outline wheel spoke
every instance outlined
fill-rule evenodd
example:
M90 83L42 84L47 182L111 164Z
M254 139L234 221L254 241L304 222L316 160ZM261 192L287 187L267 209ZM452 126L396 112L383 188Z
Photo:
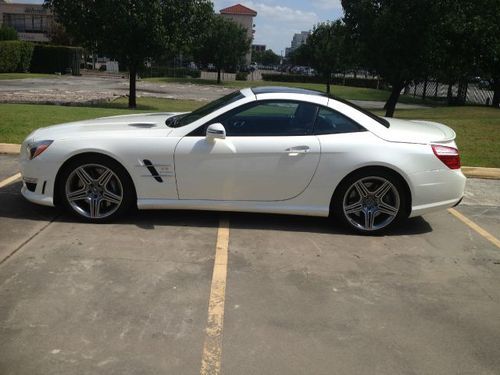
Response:
M67 195L67 199L70 201L74 201L86 199L88 198L88 193L86 188L83 188L76 191L68 193Z
M109 182L113 176L113 174L111 170L107 169L98 177L97 182L101 187L106 187Z
M122 199L119 195L115 194L108 190L106 190L103 192L102 199L108 202L116 204L120 204Z
M389 192L391 188L391 184L387 181L383 181L385 182L373 193L376 198L381 199Z
M369 191L362 181L359 181L355 183L354 186L356 189L361 198L363 198L367 197L370 193Z
M87 173L83 167L79 167L81 168L76 169L75 173L76 173L80 180L84 185L88 185L92 183L94 181L92 177Z
M345 214L349 215L350 214L355 214L360 212L363 208L362 202L360 201L357 202L352 204L351 204L345 207L344 210Z
M370 209L364 209L363 212L364 212L365 220L365 229L371 230L373 228L375 216L375 211Z
M378 210L380 213L384 213L389 215L392 216L396 216L398 212L398 208L386 203L382 201L378 204Z
M90 217L93 218L98 218L100 214L100 207L101 199L96 197L91 197L89 204L90 212Z

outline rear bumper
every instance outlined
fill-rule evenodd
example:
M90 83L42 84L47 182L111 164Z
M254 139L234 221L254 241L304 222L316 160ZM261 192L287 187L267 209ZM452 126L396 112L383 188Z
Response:
M412 208L410 217L413 217L448 208L453 207L460 203L463 198L465 188L466 178L460 170L437 170L418 173L411 175L412 187Z

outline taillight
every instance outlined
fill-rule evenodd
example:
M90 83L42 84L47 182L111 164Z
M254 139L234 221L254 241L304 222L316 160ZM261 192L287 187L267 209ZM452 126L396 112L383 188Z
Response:
M443 162L448 168L453 169L460 169L461 166L459 153L457 149L452 147L437 145L432 145L432 149L437 158Z

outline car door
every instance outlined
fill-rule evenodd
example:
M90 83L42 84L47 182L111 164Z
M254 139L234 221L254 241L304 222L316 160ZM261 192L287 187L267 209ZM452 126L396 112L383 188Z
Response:
M175 169L179 199L190 199L232 201L275 201L286 200L296 197L304 191L312 179L320 160L320 145L318 139L311 133L318 109L317 105L305 102L276 100L269 100L250 103L219 117L192 134L181 139L175 150ZM225 127L226 139L208 139L204 136L206 127L213 123L220 123Z

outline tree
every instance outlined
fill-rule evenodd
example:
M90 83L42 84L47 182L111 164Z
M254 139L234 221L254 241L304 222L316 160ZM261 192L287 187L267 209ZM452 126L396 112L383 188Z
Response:
M208 0L102 0L98 1L76 0L45 0L45 4L52 9L57 20L77 42L92 51L96 50L110 57L115 58L127 66L130 78L129 97L129 108L136 108L136 76L138 71L143 65L145 59L157 56L166 49L181 49L183 45L191 42L199 24L203 24L206 11L213 13L212 3Z
M277 65L281 62L281 57L275 53L270 49L268 49L264 51L253 51L252 56L252 60L260 64L265 65Z
M435 25L435 30L434 34L438 36L434 42L434 52L430 63L434 77L440 81L448 84L448 104L465 104L467 83L470 78L479 74L479 70L484 36L480 35L479 30L482 15L479 4L485 4L484 0L471 2L467 0L440 0L436 2L442 21ZM458 82L458 91L457 98L453 97L452 87Z
M9 40L18 40L18 36L17 31L13 28L6 25L1 25L0 28L0 41Z
M342 21L338 20L333 22L326 22L316 25L313 31L306 41L306 48L302 52L308 52L310 64L314 69L324 77L326 85L326 90L328 94L330 93L331 75L336 71L344 69L345 57L345 48L346 28Z
M217 83L221 83L221 70L237 66L241 64L245 55L250 50L251 39L247 37L247 33L246 29L230 20L226 19L219 15L214 15L205 32L200 39L198 48L195 51L196 59L203 63L210 63L214 64L217 70Z
M310 66L311 64L311 57L310 46L306 44L302 44L294 50L290 52L287 58L290 63L294 65Z
M51 43L55 45L73 46L74 42L73 43L73 38L67 33L64 27L60 24L56 22L53 22L49 30L48 35Z
M435 40L434 26L440 22L439 7L436 6L437 0L407 0L403 1L387 0L342 0L345 15L344 20L352 37L359 49L359 55L363 66L375 71L387 82L392 86L391 93L385 105L386 116L392 117L402 89L410 82L422 80L429 74L429 69L434 48L433 44Z
M476 28L478 34L481 42L480 58L479 63L481 73L491 78L492 87L494 92L492 103L492 107L500 108L500 24L498 21L498 16L500 13L500 0L483 0L477 2L475 6L480 7L479 12L480 16L474 17L478 24Z

